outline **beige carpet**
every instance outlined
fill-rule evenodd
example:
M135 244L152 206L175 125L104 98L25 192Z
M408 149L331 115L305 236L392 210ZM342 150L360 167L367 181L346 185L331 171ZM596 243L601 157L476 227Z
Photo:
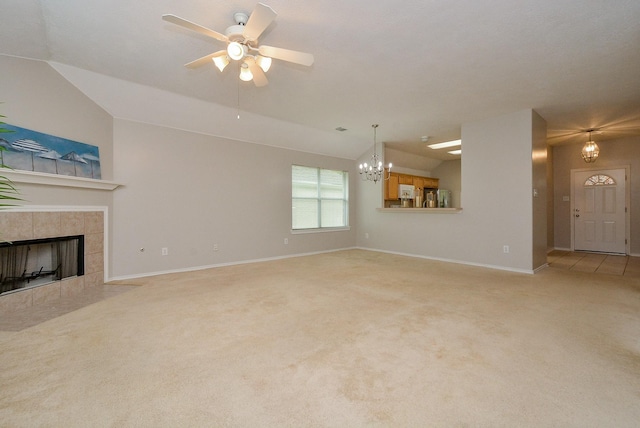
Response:
M0 332L0 426L7 427L200 427L468 427L638 427L640 419L640 282L635 278L549 269L533 276L356 250L136 280L142 286L19 332Z

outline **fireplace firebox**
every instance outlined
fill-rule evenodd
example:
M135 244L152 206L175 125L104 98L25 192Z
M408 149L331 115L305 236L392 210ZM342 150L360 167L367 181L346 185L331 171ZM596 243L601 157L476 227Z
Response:
M84 276L84 235L69 236L18 241L0 243L0 294L12 292L18 290L35 287L55 281L74 276Z

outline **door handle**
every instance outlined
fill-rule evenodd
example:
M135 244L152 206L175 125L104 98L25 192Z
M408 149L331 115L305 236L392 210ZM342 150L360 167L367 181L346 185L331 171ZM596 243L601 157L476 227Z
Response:
M581 216L578 214L575 215L576 218Z

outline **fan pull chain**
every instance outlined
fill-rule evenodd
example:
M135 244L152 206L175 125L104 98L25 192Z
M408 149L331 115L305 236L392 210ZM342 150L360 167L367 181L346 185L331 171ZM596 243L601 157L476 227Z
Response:
M238 82L237 89L237 118L239 121L240 117L240 79L238 79L237 82Z

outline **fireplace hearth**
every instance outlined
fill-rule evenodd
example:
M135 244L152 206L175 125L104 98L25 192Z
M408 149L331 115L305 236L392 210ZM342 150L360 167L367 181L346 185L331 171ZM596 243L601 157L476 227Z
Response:
M13 292L19 290L35 287L74 276L84 276L84 235L70 236L36 239L0 243L0 294Z

